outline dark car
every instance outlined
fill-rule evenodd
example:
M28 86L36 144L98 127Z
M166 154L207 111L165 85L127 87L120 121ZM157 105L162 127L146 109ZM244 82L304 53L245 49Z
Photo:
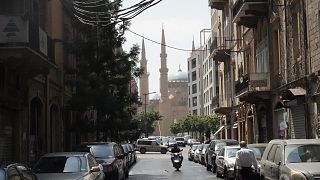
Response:
M131 157L131 166L136 163L137 159L136 150L135 152L133 144L127 144L127 147L128 145L130 152L129 150Z
M205 157L206 158L205 161L206 164L205 164L208 171L212 170L212 172L216 173L216 159L217 155L224 146L237 145L239 145L239 143L237 140L231 139L215 139L217 140L212 140L207 148L207 149Z
M131 156L129 150L129 149L126 144L121 144L122 148L123 148L124 160L125 175L126 179L129 175L129 169L131 165Z
M103 169L107 179L116 179L116 180L120 179L124 179L126 175L125 168L124 155L123 148L119 144L112 142L88 142L90 143L85 143L81 144L78 150L80 151L91 152L99 164L100 163L103 167Z
M11 163L13 164L3 165L0 168L0 180L13 180L20 179L35 180L37 179L35 174L33 174L31 168L23 164L15 163Z

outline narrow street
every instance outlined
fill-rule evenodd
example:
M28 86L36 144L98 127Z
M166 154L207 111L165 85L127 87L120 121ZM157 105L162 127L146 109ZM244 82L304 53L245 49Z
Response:
M165 179L176 180L180 179L189 180L206 180L219 179L212 172L206 171L206 168L202 165L193 162L188 160L187 155L189 147L185 147L187 148L183 148L183 155L184 159L183 162L182 167L180 171L176 171L172 166L170 159L170 153L164 154L156 153L152 153L140 154L138 151L138 160L131 170L129 174L129 180L146 180Z

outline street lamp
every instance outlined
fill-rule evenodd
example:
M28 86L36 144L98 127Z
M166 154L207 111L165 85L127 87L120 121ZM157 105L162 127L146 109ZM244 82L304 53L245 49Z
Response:
M157 93L155 92L151 92L149 93L143 93L144 97L144 102L145 100L144 106L144 110L145 118L146 118L147 106L147 100L146 99L147 95ZM144 123L145 129L145 136L148 136L147 129L147 119L145 119Z

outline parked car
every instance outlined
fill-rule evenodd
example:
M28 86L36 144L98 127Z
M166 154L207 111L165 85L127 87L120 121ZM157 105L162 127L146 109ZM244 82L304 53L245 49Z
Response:
M207 146L208 148L209 144L204 144L201 153L200 151L199 159L199 163L204 165L205 163L205 154L207 150Z
M24 179L31 180L35 180L37 179L36 175L32 172L31 167L30 169L27 165L16 163L11 163L9 164L0 166L0 180L20 180Z
M129 169L131 165L131 156L129 150L129 149L126 144L121 144L123 150L124 158L124 163L125 177L128 178L129 176Z
M225 146L220 150L216 159L216 173L217 177L224 177L224 179L234 179L235 176L234 171L235 167L236 155L237 151L240 150L240 146L236 145L238 146Z
M176 137L175 140L178 146L182 146L185 147L186 145L185 138L183 137Z
M194 144L200 144L200 142L198 140L194 139L189 139L187 143L190 147L191 146Z
M215 139L217 140L212 140L209 145L206 154L206 168L208 171L212 170L212 172L216 173L216 157L220 150L225 146L235 145L239 145L239 143L237 140L231 139Z
M299 179L303 180L310 179L320 179L320 139L291 139L289 140L273 140L269 142L263 154L261 161L261 166L260 171L261 179L279 180L295 179Z
M136 150L135 152L133 144L127 144L128 148L129 148L129 152L131 157L131 166L136 163L137 159Z
M199 144L194 152L194 157L193 161L197 163L199 162L200 151L201 153L203 146L203 144Z
M94 180L102 180L106 177L103 172L103 168L101 164L99 164L91 154L86 152L60 152L56 153L50 153L42 156L39 160L34 166L33 171L36 175L38 179L43 180L58 180L73 179Z
M136 145L135 150L140 151L141 154L145 154L147 152L161 152L162 154L166 154L168 150L167 146L161 145L155 140L138 139L136 143Z
M122 147L118 143L110 142L89 142L87 143L82 143L79 148L78 146L78 151L90 152L94 156L98 163L99 163L103 166L103 170L105 174L105 176L109 179L124 179L126 175L125 163L124 158L124 153Z
M177 144L177 143L175 139L170 139L168 143L168 147L175 147L173 146Z
M194 145L192 146L191 146L188 152L188 160L193 161L194 157L194 153L197 148L198 145Z

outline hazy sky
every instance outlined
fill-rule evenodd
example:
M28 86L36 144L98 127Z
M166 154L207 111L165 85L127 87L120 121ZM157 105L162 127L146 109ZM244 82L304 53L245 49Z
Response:
M130 30L160 43L161 41L161 34L162 26L164 27L166 42L167 45L183 49L190 50L192 46L192 40L194 39L196 48L200 46L200 31L203 29L210 28L210 9L208 5L208 0L163 0L158 4L148 9L132 20ZM154 92L160 93L159 84L160 72L159 74L160 62L160 55L161 45L152 42L145 39L146 57L148 61L148 72L150 73L149 80L149 92ZM187 59L191 52L177 50L167 47L167 65L169 69L168 76L177 72L180 64L182 71L187 72ZM142 38L128 31L125 35L128 41L124 44L124 48L127 52L133 44L138 44L141 48ZM139 0L123 0L123 8L127 7L136 3L141 1Z

